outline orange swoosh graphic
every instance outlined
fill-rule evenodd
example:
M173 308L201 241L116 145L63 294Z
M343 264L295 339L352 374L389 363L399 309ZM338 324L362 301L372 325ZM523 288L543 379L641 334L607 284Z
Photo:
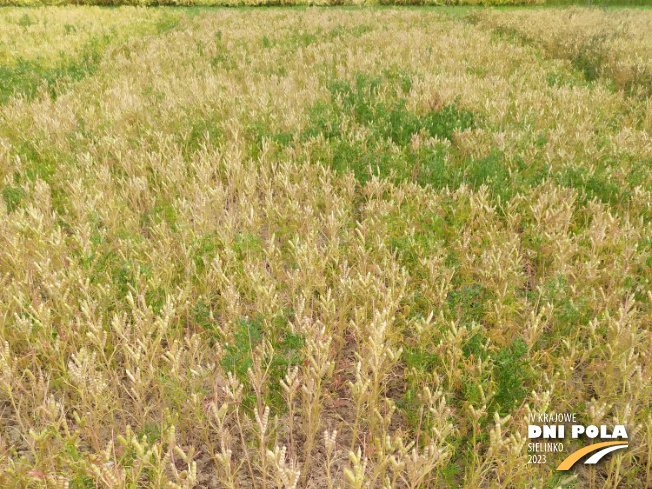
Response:
M587 454L605 447L616 445L627 445L627 442L617 441L615 442L604 442L590 445L579 450L575 452L570 455L558 466L556 470L567 470L571 468L578 460Z

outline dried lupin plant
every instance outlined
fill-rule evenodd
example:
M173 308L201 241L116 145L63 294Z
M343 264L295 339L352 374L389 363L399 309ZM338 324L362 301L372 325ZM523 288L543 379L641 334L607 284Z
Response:
M648 11L606 13L595 10L485 11L459 21L428 10L196 11L192 17L180 10L63 8L23 11L7 7L0 15L0 70L13 76L0 90L0 480L2 487L190 488L547 487L570 484L613 488L652 482L652 423L650 419L652 174L652 106L645 87ZM562 409L585 421L626 424L633 448L565 481L553 475L554 463L526 464L527 415Z

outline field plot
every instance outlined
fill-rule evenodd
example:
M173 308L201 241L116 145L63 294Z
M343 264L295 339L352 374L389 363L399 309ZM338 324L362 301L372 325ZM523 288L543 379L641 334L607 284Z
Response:
M4 487L108 488L169 487L646 488L652 483L652 425L650 372L652 355L652 105L649 89L652 11L623 11L612 17L589 10L479 12L458 19L426 9L183 10L56 8L20 10L0 10L0 485ZM625 424L630 447L594 466L579 464L570 472L554 471L560 459L528 464L528 413L573 412L583 424ZM564 30L564 15L587 29Z
M476 21L497 31L541 48L548 55L562 59L566 59L590 81L601 77L611 80L615 88L625 91L630 94L652 94L652 38L649 34L651 26L651 14L633 10L608 11L596 10L589 11L571 8L545 11L524 10L508 14L492 11L476 11L471 15Z

